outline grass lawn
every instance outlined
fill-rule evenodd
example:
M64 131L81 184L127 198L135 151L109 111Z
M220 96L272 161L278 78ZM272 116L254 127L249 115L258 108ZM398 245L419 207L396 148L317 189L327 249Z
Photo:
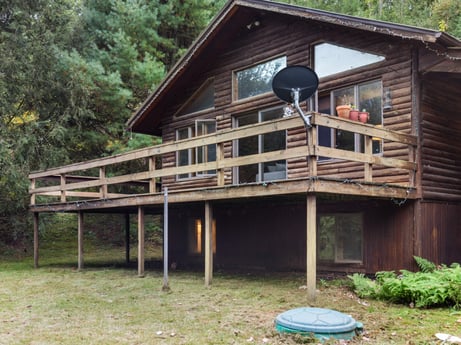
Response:
M461 336L461 312L448 309L436 309L422 310L379 302L359 300L348 288L343 280L318 280L318 296L316 302L309 305L306 298L306 290L302 288L304 277L303 273L265 274L244 273L236 274L216 272L210 289L204 287L203 272L170 271L170 292L162 291L163 272L147 269L145 278L137 278L136 269L117 268L107 262L122 262L124 257L123 248L89 248L86 257L87 268L80 272L75 270L76 258L74 254L66 256L50 249L42 251L41 268L33 270L31 258L0 260L0 344L112 344L290 344L317 343L310 338L277 333L274 328L274 319L279 313L302 306L313 306L337 310L350 315L364 324L365 333L348 343L353 344L441 344L433 334L440 332Z

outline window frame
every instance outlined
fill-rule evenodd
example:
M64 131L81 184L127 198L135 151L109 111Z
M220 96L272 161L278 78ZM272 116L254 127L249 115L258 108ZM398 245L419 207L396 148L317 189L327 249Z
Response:
M193 125L182 127L175 130L175 134L176 140L184 140L192 138L197 136L197 129L199 124L208 123L214 123L215 127L213 132L202 134L205 135L215 133L217 124L215 119L196 119ZM176 167L198 164L198 149L205 149L205 147L197 147L176 151ZM180 181L195 178L214 176L216 176L216 170L211 170L204 172L200 172L180 174L176 175L176 180ZM180 155L187 150L188 159L187 157L188 163L180 165ZM187 130L187 138L179 138L180 132ZM207 162L212 162L216 160L216 154L214 160L206 161ZM205 162L199 162L204 164ZM210 145L206 146L209 147ZM216 147L215 150L216 153Z
M318 243L321 241L320 231L321 233L321 217L333 217L338 220L341 217L345 217L356 216L358 221L360 224L360 259L352 259L344 258L344 256L340 256L340 248L344 248L344 242L340 242L341 238L341 232L340 225L337 225L338 222L335 219L334 230L334 234L332 234L333 239L334 237L333 250L334 250L332 259L317 259L321 263L350 264L364 264L364 215L362 212L344 213L339 212L333 213L323 213L318 215L317 224L317 257L320 257L320 252L321 244Z
M266 121L271 121L263 118L264 114L273 111L280 110L283 117L284 106L275 106L270 108L254 110L253 112L250 112L233 116L233 127L238 129L239 125L239 119L252 114L257 115L257 122L254 123L260 123ZM254 182L259 183L266 181L279 180L279 178L273 179L265 179L265 164L273 163L277 164L278 161L271 161L267 162L254 163L257 164L257 172ZM257 153L253 154L260 154L266 152L272 152L270 151L264 151L264 135L257 135ZM240 182L240 175L239 171L241 167L233 167L233 183L236 184L249 183L247 182ZM239 140L233 140L233 157L240 157L239 152ZM287 160L283 160L284 162L284 170L280 170L279 172L283 171L284 175L283 179L287 179L288 173ZM288 138L288 134L286 130L284 130L285 139L284 148L282 149L286 149L288 144L287 140Z
M183 118L189 116L195 116L215 110L215 99L213 96L213 105L209 107L191 112L184 112L189 106L197 100L208 87L213 87L213 95L215 92L214 77L210 77L205 80L199 87L181 106L174 114L174 118Z
M372 125L379 127L383 127L384 123L384 115L382 98L383 90L384 90L383 83L381 78L378 78L369 80L357 82L353 84L332 89L329 91L317 96L316 107L318 112L324 112L319 109L319 99L324 99L328 98L329 108L329 112L331 116L337 116L336 111L336 106L340 104L335 103L335 93L349 89L353 89L353 97L347 100L353 104L360 104L360 88L367 85L371 85L375 83L379 83L381 92L381 102L378 116L381 121ZM354 150L350 152L364 152L363 141L363 135L354 132L353 144ZM331 128L329 131L330 143L328 147L349 150L346 148L338 147L337 141L339 132L335 129ZM384 147L383 142L380 138L379 140L373 140L373 145L377 144L378 151L373 153L373 155L382 156L384 153ZM322 162L328 162L336 159L331 158L331 159L319 157ZM321 133L318 134L317 142L320 146Z
M386 56L368 50L360 49L353 47L339 44L335 42L327 41L320 41L313 44L311 49L313 58L313 63L312 61L314 71L318 72L316 64L317 54L316 47L327 44L336 47L340 49L348 50L357 52L358 54L362 54L373 55L377 57L381 57L382 59L350 68L345 69L330 73L329 74L319 75L319 79L328 79L336 77L342 74L347 74L356 73L360 70L386 61Z
M280 68L272 75L271 80L276 73L283 68L287 66L288 62L288 59L286 55L280 55L273 57L269 58L250 65L246 65L245 67L238 69L232 71L232 102L243 102L247 100L252 99L256 97L260 97L269 94L273 91L270 89L254 95L239 98L239 90L238 73L250 70L259 66L272 62L274 62L279 59L285 59L284 63L283 63L281 68Z

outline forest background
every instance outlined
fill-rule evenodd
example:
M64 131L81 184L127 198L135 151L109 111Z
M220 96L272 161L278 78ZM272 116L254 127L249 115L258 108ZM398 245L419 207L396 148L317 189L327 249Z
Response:
M156 86L208 23L225 4L224 0L0 0L0 254L7 248L26 248L30 246L32 226L28 206L29 172L79 161L107 156L158 143L159 138L128 133L124 127L125 122ZM400 23L444 31L461 39L461 0L287 0L282 2L357 16Z

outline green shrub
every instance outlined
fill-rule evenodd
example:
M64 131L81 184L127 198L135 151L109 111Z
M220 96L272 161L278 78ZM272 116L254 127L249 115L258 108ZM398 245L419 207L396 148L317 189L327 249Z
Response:
M412 272L405 270L401 270L399 275L393 272L389 272L385 271L376 273L375 280L370 279L361 274L355 274L348 277L352 280L353 290L359 297L368 298L372 298L389 301L395 303L409 304L420 308L424 308L440 306L450 306L458 309L461 308L461 267L458 263L452 264L449 268L445 265L438 267L433 263L425 259L418 257L414 257L421 271L417 272Z

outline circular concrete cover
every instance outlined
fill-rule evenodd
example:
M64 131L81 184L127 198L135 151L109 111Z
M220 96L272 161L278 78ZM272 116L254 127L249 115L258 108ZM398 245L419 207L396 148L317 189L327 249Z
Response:
M308 332L326 334L345 333L353 331L357 328L361 327L352 317L334 310L319 308L302 307L290 310L278 315L276 319L276 325L294 331Z

